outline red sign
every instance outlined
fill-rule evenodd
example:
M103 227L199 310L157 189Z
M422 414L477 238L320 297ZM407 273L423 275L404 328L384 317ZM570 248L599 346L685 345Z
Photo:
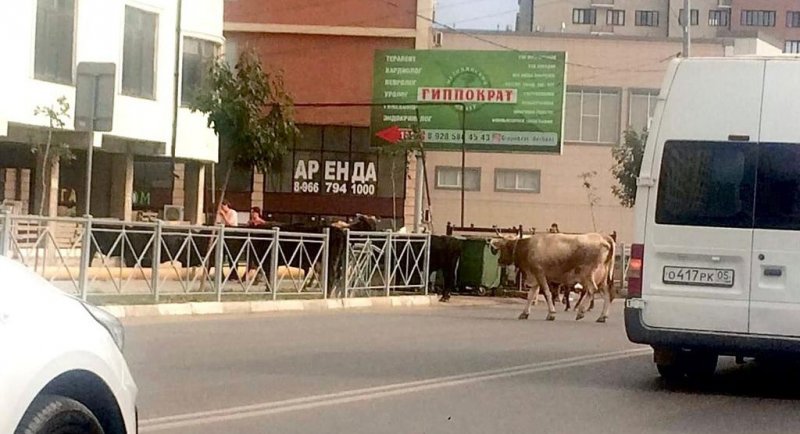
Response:
M396 144L403 139L403 132L398 126L394 125L387 128L376 133L376 136L392 144Z

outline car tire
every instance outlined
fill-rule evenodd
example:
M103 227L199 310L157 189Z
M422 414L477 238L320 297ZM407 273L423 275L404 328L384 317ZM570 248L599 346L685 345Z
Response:
M95 416L86 406L75 400L66 397L55 395L41 395L34 400L28 408L14 434L64 434L69 433L104 434L104 430Z

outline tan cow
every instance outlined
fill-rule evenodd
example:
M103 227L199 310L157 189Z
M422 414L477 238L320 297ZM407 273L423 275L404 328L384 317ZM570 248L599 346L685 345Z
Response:
M524 272L530 286L526 307L519 318L528 319L531 306L538 296L539 288L543 288L548 307L547 320L555 320L555 307L548 281L570 286L580 284L586 296L579 302L576 320L585 317L586 306L598 291L602 293L604 302L603 310L597 322L606 322L613 297L613 277L615 250L615 243L610 236L594 233L575 235L555 233L543 233L520 239L514 238L493 239L490 243L493 250L499 252L498 263L502 266L514 265Z

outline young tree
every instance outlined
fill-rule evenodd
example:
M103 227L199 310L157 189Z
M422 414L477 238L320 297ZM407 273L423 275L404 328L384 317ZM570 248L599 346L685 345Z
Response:
M624 142L612 148L612 155L616 163L612 168L612 174L617 179L618 185L612 186L612 193L619 199L621 204L626 207L633 207L635 203L637 186L637 180L641 166L643 157L645 144L647 139L647 132L638 133L632 129L627 129L624 134Z
M278 167L284 154L298 133L293 118L292 99L286 91L281 75L264 69L258 56L251 50L243 51L235 67L231 68L223 58L219 58L211 65L202 90L197 94L190 108L208 115L208 125L213 128L219 138L220 153L225 172L220 195L216 202L216 209L218 213L224 199L231 173L234 167L250 170L254 168L266 174Z
M585 190L587 195L587 199L590 209L593 227L593 231L597 231L596 219L594 209L596 205L601 201L597 193L597 187L593 183L593 178L599 174L595 171L588 172L585 172L578 176L582 179L582 185Z
M409 168L410 158L414 157L417 152L423 152L423 144L424 140L419 119L419 110L416 110L416 117L417 121L411 126L411 131L407 133L403 140L398 143L385 145L379 148L379 152L390 157L391 161L391 171L393 210L393 230L397 230L396 226L397 190L396 182L397 174L401 169L405 172ZM405 164L399 167L397 163L401 156Z
M55 131L64 129L67 121L70 117L69 112L70 106L66 96L60 96L54 105L44 106L45 105L37 106L34 110L34 115L43 117L48 121L47 138L45 143L36 143L33 148L33 151L41 161L40 186L42 192L39 197L37 205L38 215L43 215L46 202L47 183L56 162L63 160L69 160L75 158L66 144L58 143L53 143L53 136Z

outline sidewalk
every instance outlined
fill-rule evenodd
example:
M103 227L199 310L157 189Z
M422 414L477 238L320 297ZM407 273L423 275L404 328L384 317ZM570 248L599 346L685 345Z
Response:
M454 296L446 303L438 302L439 295L400 296L319 300L283 300L216 302L197 302L142 305L105 305L100 307L118 318L131 318L146 317L238 314L280 312L311 312L334 311L354 309L383 308L438 307L446 308L455 307L490 306L509 304L520 304L521 300L509 298Z

